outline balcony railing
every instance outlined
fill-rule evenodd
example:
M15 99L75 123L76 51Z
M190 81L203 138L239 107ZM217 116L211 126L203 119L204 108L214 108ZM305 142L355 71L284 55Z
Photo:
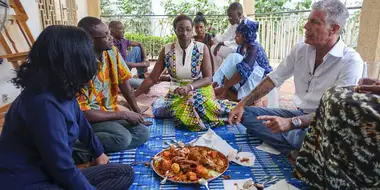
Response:
M250 15L249 16L260 22L259 33L259 41L267 53L272 65L277 65L281 60L285 58L295 44L299 42L303 41L304 31L303 27L309 15L310 11L295 11L293 12L286 12ZM106 21L117 20L121 21L125 24L126 36L131 40L140 41L145 47L147 53L151 59L157 58L159 52L163 45L175 41L175 38L172 23L173 20L176 15L103 15L102 19ZM342 34L341 37L348 46L356 48L359 30L360 7L349 8L350 13L350 17ZM227 15L205 15L206 19L210 27L214 28L218 35L228 28ZM195 15L190 15L191 17L195 17Z
M310 13L309 11L299 11L295 12L287 12L264 14L257 14L254 18L260 23L259 34L259 40L261 44L264 48L270 60L272 65L279 64L288 54L296 43L300 42L304 40L304 26ZM350 16L343 31L341 35L341 39L345 42L348 47L357 48L357 43L359 31L360 11L360 7L349 8Z

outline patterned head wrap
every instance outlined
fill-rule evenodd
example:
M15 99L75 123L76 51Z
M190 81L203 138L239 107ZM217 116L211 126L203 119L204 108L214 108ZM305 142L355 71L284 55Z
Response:
M256 40L257 36L257 32L259 27L259 23L248 19L245 19L238 25L237 30L238 32L242 34L246 43L251 44L253 45Z

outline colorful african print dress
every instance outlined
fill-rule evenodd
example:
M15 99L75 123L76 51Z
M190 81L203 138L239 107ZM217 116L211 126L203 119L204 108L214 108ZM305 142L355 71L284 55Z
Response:
M374 189L380 189L380 96L375 94L359 93L354 92L352 87L336 87L327 90L323 96L307 135L296 160L296 170L301 179L307 183L311 189Z
M192 131L206 130L206 129L223 125L233 104L227 101L214 100L214 91L211 85L200 88L190 92L188 95L182 97L174 93L174 91L177 87L184 86L202 77L201 70L201 66L203 59L203 48L208 47L201 43L192 41L188 47L184 50L180 47L179 42L165 46L165 65L172 79L170 90L165 99L168 104L168 110L174 118L178 127L184 127Z

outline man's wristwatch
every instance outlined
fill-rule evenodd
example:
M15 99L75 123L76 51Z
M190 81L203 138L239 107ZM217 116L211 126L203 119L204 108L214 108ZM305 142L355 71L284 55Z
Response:
M296 129L303 129L301 128L302 124L302 121L297 117L293 117L292 119L291 117L291 122L292 126Z

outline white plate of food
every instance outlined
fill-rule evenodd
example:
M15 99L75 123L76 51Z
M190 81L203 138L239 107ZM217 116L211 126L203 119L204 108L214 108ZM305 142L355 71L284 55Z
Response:
M255 157L256 158L254 154L250 152L240 152L236 154L230 154L228 157L229 161L232 161L242 166L253 167L255 161Z

